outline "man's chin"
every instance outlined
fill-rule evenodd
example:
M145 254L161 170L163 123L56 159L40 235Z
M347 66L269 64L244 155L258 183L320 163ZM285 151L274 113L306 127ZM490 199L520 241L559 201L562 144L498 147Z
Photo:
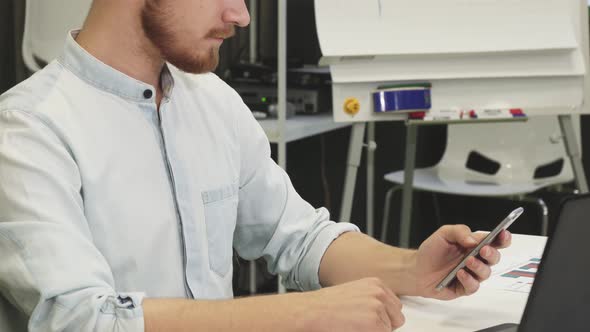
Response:
M219 63L218 59L209 59L202 61L192 61L185 59L182 61L175 61L174 59L170 59L167 61L177 68L187 73L194 74L200 74L215 71Z
M175 67L182 71L186 73L193 74L201 74L210 72L214 71L217 67L216 65L198 64L180 63L172 61L167 61Z

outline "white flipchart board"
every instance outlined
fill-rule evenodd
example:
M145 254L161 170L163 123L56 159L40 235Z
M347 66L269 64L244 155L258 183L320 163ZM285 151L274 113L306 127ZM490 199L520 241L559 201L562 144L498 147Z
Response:
M521 108L530 116L556 114L578 114L590 111L584 104L590 86L587 73L588 65L588 12L586 0L315 0L316 21L319 39L323 55L322 63L331 65L334 99L334 119L339 122L349 121L356 122L406 119L404 114L374 114L371 93L380 86L391 83L432 82L432 109L445 109ZM357 98L362 106L360 111L354 118L343 111L344 100L351 97Z

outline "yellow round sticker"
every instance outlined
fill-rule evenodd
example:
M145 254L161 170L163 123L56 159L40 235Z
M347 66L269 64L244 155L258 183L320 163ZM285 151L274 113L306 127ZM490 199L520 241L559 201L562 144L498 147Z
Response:
M360 101L356 98L350 97L352 98L347 98L344 103L344 107L343 108L345 113L350 114L348 115L354 116L359 113L360 109Z

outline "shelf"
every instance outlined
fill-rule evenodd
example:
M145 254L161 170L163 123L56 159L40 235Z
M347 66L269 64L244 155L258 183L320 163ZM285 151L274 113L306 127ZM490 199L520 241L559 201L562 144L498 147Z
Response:
M286 120L286 126L285 141L290 142L342 128L348 127L352 125L352 123L335 123L331 114L320 114L318 115L297 115ZM280 135L278 120L276 119L260 119L259 122L271 143L278 143Z

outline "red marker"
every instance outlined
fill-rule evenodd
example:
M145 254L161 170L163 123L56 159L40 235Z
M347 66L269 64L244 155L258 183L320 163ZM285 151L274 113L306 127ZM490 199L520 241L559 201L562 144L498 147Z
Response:
M525 117L526 115L523 111L522 109L510 109L510 113L515 117Z
M425 118L426 114L426 112L413 112L408 114L410 119L419 120L423 120Z

